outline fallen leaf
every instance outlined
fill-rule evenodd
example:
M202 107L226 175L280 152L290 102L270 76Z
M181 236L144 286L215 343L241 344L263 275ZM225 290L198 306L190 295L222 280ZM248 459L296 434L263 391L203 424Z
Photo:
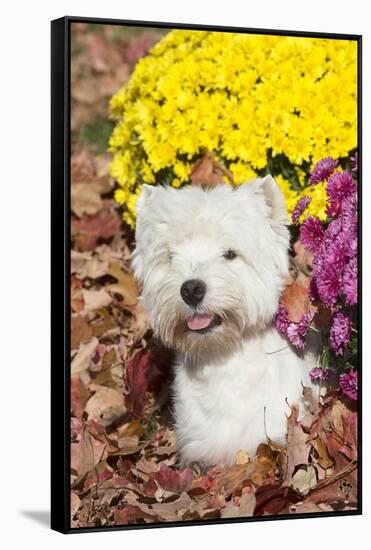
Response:
M138 287L136 282L134 278L131 274L124 272L118 262L113 262L108 269L107 273L117 279L117 283L111 284L106 286L105 289L110 291L116 293L120 294L124 300L124 304L130 306L136 305L138 301Z
M92 329L83 315L79 315L71 317L71 348L72 350L78 347L80 343L86 342L91 338L92 334Z
M180 492L187 491L191 488L193 476L191 471L188 467L181 471L176 470L167 466L163 463L161 463L159 471L152 474L151 479L155 480L160 486L167 491L174 492Z
M109 408L112 415L113 409L118 417L124 413L125 411L123 396L120 392L108 387L99 385L93 383L89 385L89 390L94 393L87 402L85 406L85 410L88 415L88 418L94 418L98 420L102 419Z
M204 156L195 163L192 169L190 176L191 183L194 185L203 185L209 187L213 187L219 184L223 184L226 177L233 184L233 173L219 163L211 152L207 152Z
M71 494L71 515L72 517L75 516L78 511L80 507L81 501L79 497L76 493L77 492L72 491Z
M241 488L245 482L258 486L265 484L269 478L273 477L273 470L272 463L268 460L264 458L256 458L255 460L245 464L235 465L229 467L216 474L210 485L210 492L215 493L221 493L227 498Z
M243 450L239 450L236 454L236 464L245 464L249 462L250 462L251 459L249 454L245 451Z
M92 183L79 183L71 186L71 208L75 215L81 218L84 214L93 215L97 213L102 207L102 201L100 197L100 189L99 185Z
M95 350L99 343L97 338L93 337L89 342L85 343L81 343L77 352L71 363L71 374L77 374L89 368L91 358Z
M80 441L77 443L71 443L71 467L76 471L79 478L80 478L93 469L99 461L103 460L108 455L106 443L92 436L87 427L85 426L82 433Z
M225 508L221 510L220 518L243 517L250 517L254 515L254 511L256 503L256 499L254 493L248 493L250 494L243 495L240 500L240 504L237 506L232 504L228 504Z
M72 414L76 417L81 417L85 407L86 403L91 395L88 388L82 381L79 375L73 375L70 382L71 392L71 408Z
M293 322L299 322L306 313L314 309L309 298L308 291L308 285L295 281L286 287L282 294L280 301L286 310L288 319Z
M136 416L140 416L142 413L147 400L147 393L149 390L150 381L151 359L149 353L145 350L140 350L128 361L125 379L128 390L128 392L125 398L125 403L129 411L133 412Z
M84 308L84 312L88 312L98 310L107 306L113 301L111 297L103 287L102 289L98 290L89 290L83 289L82 292L85 306Z
M316 470L313 466L309 466L306 468L301 468L297 470L292 479L292 485L293 489L304 495L308 494L310 490L316 486L317 482L317 475Z
M92 252L78 252L72 249L71 254L71 273L75 273L78 278L82 279L86 277L96 279L105 275L106 275L109 267L109 261L103 259L97 254L93 255Z
M92 216L84 216L80 219L72 219L71 226L71 234L74 241L76 249L82 251L87 251L95 249L97 245L98 238L107 239L111 238L120 230L122 222L117 213L105 209Z
M310 446L308 444L308 436L304 431L302 425L298 420L299 407L294 403L291 407L291 413L287 420L287 448L285 474L283 484L284 486L291 485L293 473L298 465L303 464L307 464L310 450Z
M267 484L258 488L255 494L256 500L254 515L258 516L265 515L276 515L288 508L291 504L295 504L300 501L302 497L297 494L291 487L278 487L274 485Z
M329 456L327 448L324 443L322 439L318 436L311 440L310 443L316 451L317 455L317 462L323 469L327 470L333 467L335 461Z

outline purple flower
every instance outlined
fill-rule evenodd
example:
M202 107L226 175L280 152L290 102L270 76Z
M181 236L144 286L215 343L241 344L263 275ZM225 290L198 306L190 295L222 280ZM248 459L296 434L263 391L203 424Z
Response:
M344 351L350 340L351 336L352 323L350 318L341 312L335 313L330 331L330 346L337 356L343 355Z
M281 304L280 303L278 311L275 318L275 324L279 332L280 332L284 335L288 334L287 333L287 329L290 323L287 317L287 313L285 307Z
M330 239L331 240L337 236L340 232L342 228L342 224L340 218L335 218L337 219L332 220L329 224L326 231L326 239Z
M314 310L306 313L302 318L299 323L290 322L287 331L287 336L290 342L296 347L300 349L305 349L306 343L304 338L310 328L310 324L314 316Z
M354 157L351 157L350 160L350 166L353 173L357 173L358 171L358 152L355 152L355 153Z
M342 284L341 274L335 270L330 266L325 266L316 276L316 283L319 297L326 305L330 306L334 306L340 293L341 289L341 282Z
M319 251L323 241L324 235L324 231L320 220L312 216L310 216L303 221L300 228L300 239L307 250L311 252L315 252Z
M318 162L315 166L311 174L310 178L310 182L313 186L328 179L334 171L337 165L338 165L338 161L335 161L332 157L328 157L323 159Z
M358 396L358 375L357 371L351 371L340 375L339 380L339 385L344 395L348 397L353 400L357 400Z
M294 224L298 224L300 216L302 215L305 210L312 200L312 198L311 197L306 195L301 198L296 205L296 206L292 214L292 220Z
M358 280L357 257L351 258L344 271L343 282L343 292L345 296L347 304L353 305L357 304L358 299L357 290L358 284Z
M331 373L330 369L327 369L316 367L312 369L311 370L309 374L309 375L312 382L316 382L327 381L330 377Z
M357 196L354 194L345 198L341 203L339 210L342 227L343 231L351 233L355 235L357 234Z
M275 320L276 327L280 332L288 338L291 344L300 349L302 349L307 345L304 338L308 331L312 320L314 316L315 311L310 311L303 315L302 319L298 323L290 321L287 316L286 308L281 304L280 305Z
M348 241L348 239L341 233L337 238L330 242L327 248L323 252L325 259L325 265L330 268L342 274L345 265L346 257L346 252Z
M330 177L328 181L326 192L329 199L330 203L341 203L342 200L348 197L356 192L356 185L350 172L345 170L342 172L337 172Z

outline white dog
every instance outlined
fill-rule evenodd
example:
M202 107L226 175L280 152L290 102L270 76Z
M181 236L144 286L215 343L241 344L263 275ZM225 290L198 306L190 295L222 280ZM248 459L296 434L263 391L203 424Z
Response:
M302 384L310 386L309 371L314 364L314 356L300 357L277 332L272 323L289 268L288 254L289 238L287 213L283 195L271 175L233 189L225 184L212 189L190 186L177 190L167 187L145 185L137 203L136 247L133 263L136 276L143 284L142 300L155 334L168 346L177 351L174 387L174 405L176 437L182 463L200 462L224 465L233 463L239 448L254 454L258 444L265 441L267 436L276 441L284 442L286 431L286 415L289 411L288 403L301 402Z

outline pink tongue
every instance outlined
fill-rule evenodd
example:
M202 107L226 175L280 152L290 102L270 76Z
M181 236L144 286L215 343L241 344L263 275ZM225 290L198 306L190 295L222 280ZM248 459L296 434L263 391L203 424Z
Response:
M189 329L192 330L200 330L205 328L209 326L213 320L213 316L211 315L204 314L202 315L195 315L187 320L187 324Z

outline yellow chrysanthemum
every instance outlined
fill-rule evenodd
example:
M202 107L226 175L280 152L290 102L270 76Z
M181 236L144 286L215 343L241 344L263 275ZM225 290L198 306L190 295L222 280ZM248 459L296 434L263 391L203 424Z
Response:
M135 224L135 202L142 183L165 183L180 187L188 182L193 164L207 151L213 151L232 173L236 186L267 171L273 172L284 193L290 214L303 192L313 198L307 212L325 218L325 193L321 186L305 188L311 166L325 156L344 157L357 146L357 42L350 40L291 37L185 30L170 31L148 54L138 62L128 83L114 95L110 104L112 115L118 120L109 144L112 155L111 173L120 187L115 196L118 202L127 206L123 217L131 226ZM281 163L282 158L291 168L290 174L296 175L295 187L282 175L287 173Z

